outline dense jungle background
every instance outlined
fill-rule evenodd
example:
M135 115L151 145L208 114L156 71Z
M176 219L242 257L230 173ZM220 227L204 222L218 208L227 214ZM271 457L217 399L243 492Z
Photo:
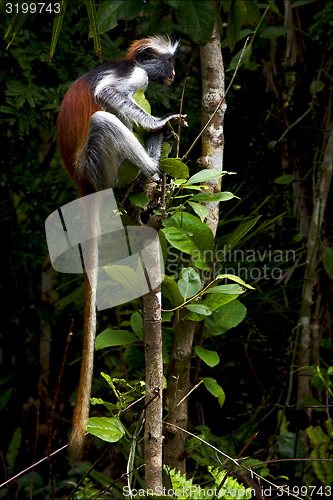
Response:
M222 178L222 191L232 192L236 197L220 203L220 218L215 243L215 273L233 272L254 288L239 296L245 316L206 340L198 327L194 344L218 355L218 364L204 362L204 351L193 350L191 380L194 386L201 377L212 377L225 392L224 403L201 384L189 397L189 431L234 458L248 442L246 455L252 468L271 483L264 483L238 467L231 473L238 482L254 489L256 498L274 498L278 493L262 493L270 484L285 485L300 497L329 498L333 479L332 375L333 233L333 204L329 191L332 172L332 56L333 2L324 0L262 1L130 1L107 2L95 1L101 28L101 45L103 62L124 56L130 41L156 33L166 33L181 41L176 60L176 81L170 89L152 83L145 94L156 117L179 111L184 82L187 75L183 104L189 127L181 132L180 158L188 149L201 129L201 75L199 45L208 42L216 16L221 35L226 85L230 82L247 35L251 37L237 74L226 99L227 107L224 119L224 170L236 173ZM0 357L1 484L67 443L79 376L82 336L83 276L56 273L50 265L45 236L45 219L57 208L78 197L78 192L62 165L56 138L56 118L63 96L73 81L99 64L90 31L86 4L82 1L69 1L52 61L48 61L55 13L45 12L28 15L19 31L4 38L13 15L4 1L0 3L0 33L1 150L0 215L2 266L0 276ZM89 435L83 463L71 464L64 450L0 488L0 498L65 498L107 447L105 455L74 493L73 498L96 498L100 491L116 483L99 498L121 498L131 444L129 434L111 445ZM112 390L99 373L123 379L133 388L133 401L139 398L144 371L143 346L138 339L133 343L96 351L93 397L116 404L120 392L128 396L128 387ZM205 486L210 482L207 466L223 468L224 460L211 448L189 435L185 450L187 479ZM107 328L140 332L141 304L139 300L98 314L98 334ZM165 270L170 277L189 265L187 257L171 248ZM123 423L132 434L144 406L140 402L127 412ZM202 153L199 141L186 160L191 176L199 170L197 162ZM170 321L164 318L164 352L166 368L173 335ZM142 485L142 452L139 438L135 461L137 485ZM110 411L103 405L92 405L91 415L104 416ZM102 10L110 2L118 7L101 21ZM227 243L228 252L218 255Z

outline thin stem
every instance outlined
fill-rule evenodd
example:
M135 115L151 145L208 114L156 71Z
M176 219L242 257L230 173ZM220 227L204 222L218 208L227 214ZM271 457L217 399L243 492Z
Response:
M238 71L238 69L244 55L245 50L250 38L248 37L247 37L242 51L236 67L230 82L226 91L223 97L220 101L215 110L212 114L210 118L199 134L194 141L188 150L181 159L181 161L184 161L192 150L197 142L203 134L208 127L221 106L225 101L227 95L232 85Z

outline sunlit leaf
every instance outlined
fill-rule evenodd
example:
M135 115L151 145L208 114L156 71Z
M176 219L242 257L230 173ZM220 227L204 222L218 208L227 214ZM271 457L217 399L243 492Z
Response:
M183 268L180 274L180 277L178 281L178 287L180 292L185 300L192 297L197 294L201 287L201 280L199 275L194 269L189 267L190 268Z
M98 437L104 441L109 442L116 442L120 440L124 435L126 431L123 425L120 420L116 418L98 417L91 417L88 421L87 429L89 433Z
M211 368L215 366L219 363L220 359L218 355L215 351L213 351L206 349L201 346L195 346L195 352L199 358L203 360L207 365L211 367Z

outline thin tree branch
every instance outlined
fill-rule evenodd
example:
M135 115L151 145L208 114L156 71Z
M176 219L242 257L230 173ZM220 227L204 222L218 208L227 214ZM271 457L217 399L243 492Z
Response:
M225 101L227 95L232 85L238 71L238 69L244 55L245 50L247 45L249 41L249 37L247 37L242 51L236 67L230 82L226 91L223 97L220 101L215 110L212 114L210 118L199 134L194 141L188 150L183 156L180 161L184 161L192 150L200 138L208 127L221 106Z

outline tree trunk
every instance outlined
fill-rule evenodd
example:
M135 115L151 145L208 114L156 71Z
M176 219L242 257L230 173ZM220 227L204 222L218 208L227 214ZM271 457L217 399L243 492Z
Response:
M188 401L187 397L178 407L177 405L186 395L190 389L190 371L192 348L196 322L185 320L181 321L187 312L186 310L176 311L173 327L175 335L173 347L170 360L168 375L168 385L165 397L165 403L166 411L170 414L165 421L187 430L188 418ZM186 471L186 464L184 451L186 439L186 434L166 424L165 433L164 460L167 465L178 470L184 475Z
M155 491L162 486L162 382L163 372L162 349L161 316L161 307L157 293L151 292L143 297L144 336L146 377L145 379L146 387L145 435L144 433L145 449L145 476L146 488Z
M318 254L324 214L325 210L332 177L333 128L331 123L329 136L325 150L323 159L319 173L315 193L315 198L307 244L307 250L303 294L299 323L300 327L300 335L298 365L300 369L298 372L298 386L297 401L300 406L305 397L311 397L310 376L307 368L310 364L310 354L312 341L311 336L312 323L315 321L312 309L314 287L317 281L317 276Z
M225 92L224 79L224 68L221 47L221 42L217 24L216 22L214 29L213 34L209 42L200 49L202 80L202 124L204 127L223 98ZM197 161L202 169L211 169L222 171L223 167L223 158L224 138L223 131L224 113L227 105L223 104L214 117L202 136L202 157ZM219 202L209 202L204 204L209 211L208 215L205 222L215 236L219 219ZM221 191L221 179L209 180L209 192L214 193Z
M163 384L162 332L161 323L161 291L160 285L143 296L144 345L145 355L145 371L146 399L144 443L145 475L145 482L146 488L157 493L163 488L162 475L163 466L162 443L163 438L162 431L162 420L163 402L162 398ZM145 263L149 262L149 276L148 283L161 283L161 257L157 240L155 245L151 244L147 246L148 241L144 242L145 250ZM160 227L160 217L152 216L147 225L157 231Z

